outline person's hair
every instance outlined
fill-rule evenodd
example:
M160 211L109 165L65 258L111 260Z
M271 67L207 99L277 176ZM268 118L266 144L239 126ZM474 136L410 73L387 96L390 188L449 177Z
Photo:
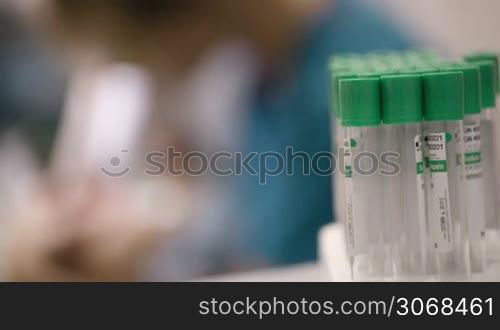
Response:
M175 26L177 21L199 9L203 1L193 0L47 0L44 13L46 20L52 33L73 46L81 44L98 44L121 49L126 48L139 48L147 44L151 44L159 30Z
M175 62L191 62L212 44L225 38L232 39L243 38L252 42L267 58L276 57L276 61L281 61L283 51L290 45L297 34L298 25L302 23L303 11L295 7L306 7L291 4L299 2L287 0L102 0L43 0L48 4L46 13L51 31L60 36L71 48L100 49L110 50L108 54L121 59L161 64L166 62L164 56L168 53L170 57L176 57ZM302 4L310 0L301 0Z
M117 16L126 17L139 23L150 23L189 8L193 6L193 1L187 0L52 0L55 9L58 14L69 19L80 19L93 12L104 10Z

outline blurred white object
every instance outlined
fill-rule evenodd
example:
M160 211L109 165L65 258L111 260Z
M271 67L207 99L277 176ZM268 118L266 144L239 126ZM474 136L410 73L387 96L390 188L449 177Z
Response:
M321 261L327 269L332 281L337 282L351 282L350 264L347 255L343 225L338 224L325 226L321 230L318 237L319 250L319 257Z
M90 120L87 140L83 152L88 167L97 164L106 164L119 150L134 150L141 138L146 118L151 109L151 100L152 84L148 74L140 68L127 64L113 64L98 73L95 82L93 100L90 110Z
M223 44L210 51L195 69L193 74L187 82L183 97L188 101L187 108L192 110L187 119L193 126L191 130L193 136L201 145L202 149L208 151L233 150L238 147L244 135L242 129L247 120L247 107L252 97L251 92L256 84L257 64L256 55L252 49L244 43L235 41Z
M40 169L35 157L31 149L21 135L14 131L2 135L0 145L0 193L1 195L0 202L2 213L7 209L10 211L20 208L25 207L24 203L29 195L33 193L40 185Z
M39 167L31 150L26 142L21 135L14 131L3 134L0 143L0 280L3 280L8 266L6 259L6 251L12 232L14 218L13 215L18 213L26 208L31 196L40 188L40 172Z
M58 175L73 175L96 171L101 167L107 165L112 157L119 156L126 162L128 157L128 153L135 149L140 144L145 121L151 110L151 102L152 84L149 75L139 67L127 64L118 64L102 65L91 61L83 64L75 74L69 88L63 115L63 119L57 140L52 167Z

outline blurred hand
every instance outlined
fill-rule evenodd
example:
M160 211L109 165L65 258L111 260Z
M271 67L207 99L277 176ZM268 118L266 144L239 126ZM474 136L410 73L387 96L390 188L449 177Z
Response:
M129 281L138 279L138 267L141 259L147 255L158 241L164 237L165 233L159 226L146 221L134 208L132 202L123 191L103 188L93 184L82 188L68 187L55 191L47 191L37 194L25 212L15 219L14 229L7 255L8 273L9 280L24 281Z

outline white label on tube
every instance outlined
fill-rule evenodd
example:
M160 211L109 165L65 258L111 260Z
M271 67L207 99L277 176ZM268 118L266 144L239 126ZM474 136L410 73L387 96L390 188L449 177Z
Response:
M480 125L465 125L464 130L465 171L467 204L467 213L469 236L471 240L479 240L485 236L486 224L486 219L484 205L484 189L482 165L481 142L481 138Z
M413 247L416 249L423 247L425 250L425 245L420 241L424 239L426 235L426 220L425 191L424 168L424 152L422 137L421 135L417 135L414 140L415 144L416 169L417 191L418 223L419 232L419 236L420 240L413 240L415 242L419 244Z
M450 200L448 176L447 141L453 138L451 134L447 133L430 133L425 136L427 156L427 165L430 171L430 180L429 217L430 215L429 224L433 248L440 252L451 252L453 247L452 230L452 216L450 206Z

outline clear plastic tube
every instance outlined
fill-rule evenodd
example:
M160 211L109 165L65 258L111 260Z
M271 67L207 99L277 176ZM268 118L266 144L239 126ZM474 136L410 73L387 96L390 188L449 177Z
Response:
M500 95L497 95L497 99L496 103L497 105L496 109L486 109L482 111L482 121L489 121L492 126L491 131L491 135L493 142L491 145L494 151L492 158L493 158L494 168L494 173L500 173L500 116L498 113L500 110ZM500 232L500 175L495 175L496 180L492 180L492 182L496 182L495 201L495 216L497 228L497 232ZM498 239L500 242L500 233ZM497 257L500 259L500 256Z
M427 275L427 251L426 204L425 199L422 124L389 125L384 125L384 151L395 152L400 156L396 160L399 170L396 175L389 175L385 178L387 219L391 223L394 246L393 254L395 270L397 278L421 280Z
M345 224L347 245L351 263L353 280L381 280L392 275L391 272L390 259L387 255L386 234L385 227L383 223L383 187L382 180L378 172L378 168L374 169L375 164L373 156L377 157L381 148L382 131L380 126L370 126L366 127L344 127L344 147L345 154L343 158L345 173L344 178L345 200Z
M500 162L498 150L498 139L499 139L497 127L500 127L500 116L498 116L494 108L482 109L481 116L481 131L483 164L484 186L485 191L484 195L485 206L488 249L488 261L497 263L500 262L500 256L498 252L500 249L500 201L499 180Z
M483 109L481 116L481 130L483 166L485 190L485 199L486 213L487 229L496 231L500 230L500 226L498 223L498 214L497 186L495 183L495 160L496 150L495 146L496 142L494 132L494 127L496 110L492 108L488 109Z
M486 200L488 200L488 206L492 212L495 206L492 204L494 195L489 196L485 191L482 160L484 152L482 152L481 121L481 114L475 115L466 115L464 119L464 154L466 201L466 208L468 224L468 235L470 242L471 268L472 272L478 273L485 272L487 265L486 242L485 236L486 228Z
M470 253L469 240L467 236L467 227L465 197L465 187L463 157L463 121L431 121L425 123L425 155L428 168L427 175L428 184L426 184L427 212L431 244L431 254L434 260L439 280L462 280L470 276Z
M337 168L335 172L332 177L334 190L333 193L334 216L336 221L343 223L345 218L344 209L345 200L344 197L345 194L344 189L344 177L340 168ZM342 126L339 118L335 118L337 119L332 119L331 128L332 126L332 137L331 146L332 144L333 153L336 157L338 166L340 166L339 158L341 153L341 148L343 148L344 140L344 130Z

